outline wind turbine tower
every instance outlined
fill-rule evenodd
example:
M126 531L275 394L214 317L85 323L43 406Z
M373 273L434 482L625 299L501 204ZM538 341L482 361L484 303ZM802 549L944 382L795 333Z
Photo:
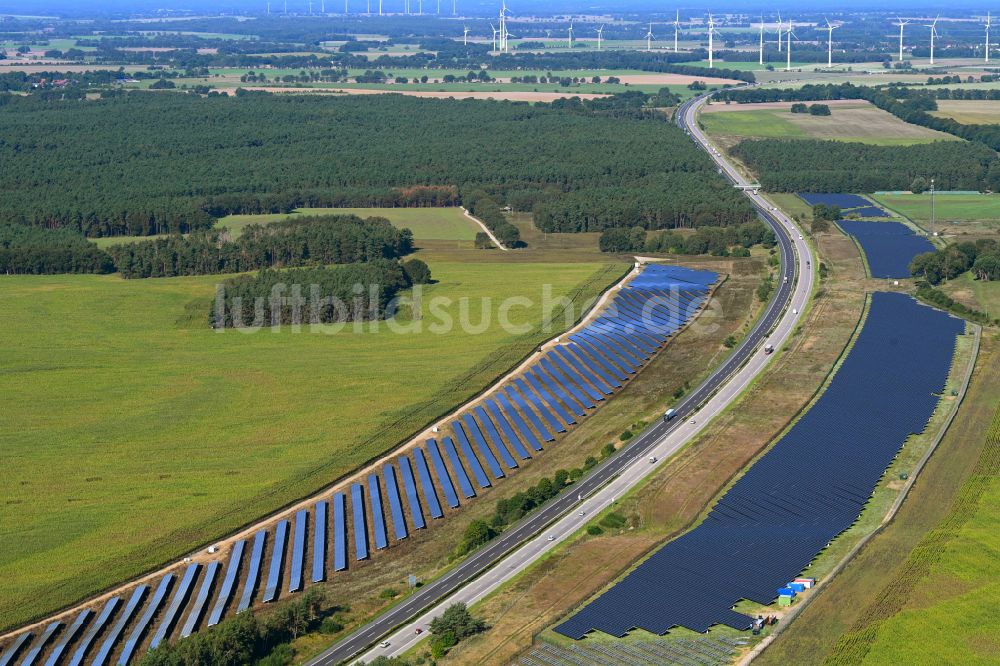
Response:
M498 29L490 22L490 26L493 31L493 51L497 51L497 41Z
M793 23L790 19L788 23L787 37L786 54L787 58L786 65L786 71L791 71L791 47L793 34Z
M910 21L905 21L898 17L896 25L899 27L899 47L898 60L901 62L903 59L903 50L904 32L904 28Z
M505 3L503 1L500 13L499 20L500 25L499 32L500 51L504 53L508 52L509 45L508 14L508 10Z
M675 16L674 27L674 54L679 52L678 46L679 26L680 25L679 18L679 11L678 9Z
M934 63L934 52L935 38L937 37L936 26L939 17L936 17L932 24L924 26L930 28L930 59L929 61L932 66Z
M984 60L987 64L989 62L990 50L990 39L991 15L989 11L988 13L985 25L985 51Z
M762 65L764 64L764 19L762 14L761 16L760 26L759 49L759 64Z
M603 33L604 25L601 25L597 31L597 47L599 51L602 49Z
M830 23L828 19L824 18L827 24L828 38L828 68L832 68L832 32L840 26L835 26Z
M714 67L713 52L714 26L715 26L712 14L709 14L708 25L708 51L709 67L710 69Z
M574 39L573 24L571 20L568 30L568 46L571 50L573 47Z
M466 46L468 45L468 40L469 28L466 26L464 26L464 30L463 45Z
M652 24L650 21L648 31L646 36L647 42L647 52L651 52L652 48L652 41L654 37L652 31Z

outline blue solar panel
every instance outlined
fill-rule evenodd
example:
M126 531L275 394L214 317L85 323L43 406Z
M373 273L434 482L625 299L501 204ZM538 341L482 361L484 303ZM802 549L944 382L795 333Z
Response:
M418 476L419 476L430 515L435 519L443 517L443 513L427 463L423 450L416 448L413 453Z
M489 409L489 414L480 406L475 408L476 415L487 430L488 436L500 446L504 445L495 425L498 425L515 451L522 460L528 460L531 456L497 405L493 400L488 400L485 404Z
M857 216L863 218L887 218L892 216L888 212L881 208L876 206L864 206L866 207L856 208L849 211L845 214L853 216Z
M381 488L378 475L373 473L368 478L368 487L371 506L373 535L376 549L384 549L388 547L388 538L384 514Z
M398 462L403 480L403 484L410 510L412 524L414 529L424 529L426 525L422 512L422 506L419 499L415 480L409 458L405 457L398 458Z
M333 498L334 558L334 570L339 571L346 570L348 565L347 546L347 529L346 496L342 493L336 493Z
M267 531L261 530L256 533L252 549L247 578L244 585L243 593L237 608L237 613L242 612L250 608L253 600L260 577L262 561L267 537Z
M85 609L78 614L71 626L64 632L56 646L53 649L45 663L45 666L56 666L61 660L67 648L75 639L80 633L93 614L93 610Z
M263 598L263 602L270 602L277 598L278 590L280 584L290 523L286 520L281 520L276 527L271 560Z
M463 416L465 434L473 441L486 464L495 479L500 479L506 477L497 459L488 446L474 421L470 415L467 414ZM463 426L460 422L456 421L452 424L458 438L462 440L465 435L459 434L463 430Z
M154 649L167 638L180 618L193 590L194 584L201 569L201 565L197 563L192 563L187 568L177 588L174 592L173 597L154 634L150 644L150 649Z
M539 378L533 370L528 370L523 375L524 379L528 382L537 395L541 397L550 408L557 413L564 423L571 425L576 423L575 417L568 412L560 403L542 384Z
M869 206L870 202L863 197L855 194L831 193L798 193L798 196L807 202L811 206L822 204L839 207L842 209L848 209Z
M101 632L121 603L120 597L112 597L105 604L97 618L75 650L69 666L81 666L83 663L98 634Z
M611 395L614 391L614 386L620 386L620 383L614 381L606 375L586 366L575 356L568 351L567 346L560 346L553 349L552 357L557 366L569 377L581 377L588 382L598 392L592 395Z
M935 250L934 246L925 238L914 234L910 228L898 222L870 222L841 220L838 224L861 245L868 261L872 277L881 278L905 278L910 276L909 265L917 255Z
M38 658L45 647L54 634L62 627L62 623L57 621L49 624L36 642L31 648L22 661L20 666L32 666ZM0 657L0 664L4 660Z
M507 445L503 441L486 412L482 407L477 407L473 410L479 421L477 423L471 414L466 414L465 417L478 427L476 429L482 437L484 430L490 439L483 438L488 445L492 443L494 449L500 457L507 469L517 469L517 463L514 458L507 449Z
M507 388L507 395L516 402L525 414L531 418L532 411L526 406L525 401L531 404L549 426L557 433L561 433L566 431L566 426L555 417L547 406L543 401L527 384L523 379L517 378L511 383L514 385ZM515 385L518 391L513 390Z
M550 353L541 360L542 365L553 378L572 392L579 402L588 408L594 408L597 402L604 400L604 394L568 365L556 353Z
M244 539L235 543L231 552L224 579L219 591L215 604L207 622L207 626L213 626L219 623L234 592L238 578L246 543Z
M426 441L428 451L433 466L448 505L452 508L457 508L459 505L459 501L446 466L440 452L437 442L433 438Z
M309 512L305 508L296 512L292 556L288 589L289 593L300 591L303 586L303 573L307 539Z
M318 501L314 508L314 512L312 572L312 582L320 582L326 580L326 564L328 543L327 534L329 520L328 511L329 505L327 501Z
M525 416L544 441L554 441L554 435L542 422L531 408L528 403L518 392L514 391L512 387L508 386L505 391L497 393L497 401L515 422L519 428L520 433L529 443L535 451L541 451L542 447L536 438L531 437L532 433L524 423L521 415Z
M353 516L353 530L355 542L356 561L366 560L369 556L368 534L364 497L364 490L362 484L352 484L351 489L351 493Z
M0 656L0 666L13 666L13 662L20 653L29 643L33 635L31 632L25 632L17 637L11 645Z
M569 338L582 348L592 360L596 361L606 368L622 382L626 381L633 372L636 366L635 362L626 358L612 346L592 336L585 331L581 331Z
M145 597L149 589L148 585L140 585L133 592L123 611L105 639L90 666L105 666L126 627L132 619Z
M127 666L135 651L152 622L154 615L158 612L164 603L175 578L174 574L166 574L160 581L149 603L125 644L117 662L121 666Z
M464 496L469 499L476 496L475 491L467 474L462 464L454 443L451 438L445 437L443 440L444 447Z
M573 367L578 369L582 367L590 370L606 383L611 388L619 388L627 378L627 374L613 370L610 362L599 358L595 353L588 351L586 347L577 342L571 342L563 346L557 347L557 353L561 353L566 359L573 363Z
M186 621L182 627L180 635L182 639L194 633L198 624L202 618L207 602L221 566L220 562L211 562L206 566L204 578Z
M620 637L637 627L660 635L677 625L701 632L718 623L742 630L750 626L750 618L731 609L741 598L767 605L775 600L777 588L801 573L834 538L853 524L905 440L924 429L946 384L957 337L964 329L963 322L897 293L874 293L870 311L858 339L822 396L781 439L734 484L697 528L666 544L617 584L555 630L577 640L593 629Z
M399 491L395 468L390 464L383 469L383 477L385 481L390 507L394 532L397 540L401 540L408 537L408 533L403 513L402 502Z

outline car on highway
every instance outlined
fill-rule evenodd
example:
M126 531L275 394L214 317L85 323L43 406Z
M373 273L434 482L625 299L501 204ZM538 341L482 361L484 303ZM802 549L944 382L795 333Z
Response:
M379 647L384 649L390 647L390 645L389 641L384 641L379 644Z
M423 629L419 627L416 627L415 632L415 634L419 634L418 635L423 633Z
M551 541L555 541L556 539L556 535L552 534L550 534L548 540Z
M586 512L585 511L581 511L577 514L581 517L585 516L586 514Z
M804 240L804 236L803 235L799 235L798 238L800 240Z

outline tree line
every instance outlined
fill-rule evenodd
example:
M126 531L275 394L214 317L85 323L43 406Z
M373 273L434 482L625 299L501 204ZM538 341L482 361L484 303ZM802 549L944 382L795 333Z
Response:
M643 227L607 229L600 237L599 244L601 251L622 253L637 252L666 253L688 255L710 254L714 256L749 256L749 248L759 244L769 249L775 245L776 239L772 230L760 219L738 225L726 227L702 227L691 233L683 234L675 231L665 230L650 235Z
M209 314L209 324L215 328L256 328L279 325L328 324L384 319L392 316L390 303L401 290L431 281L430 271L424 262L415 259L402 263L396 260L379 259L370 262L331 267L300 268L284 271L264 270L255 275L245 275L227 280L222 284Z
M114 245L107 250L119 272L126 278L168 277L242 272L267 268L290 267L369 262L378 259L400 257L412 251L412 231L396 229L385 218L373 217L365 219L351 215L327 215L299 217L264 225L249 225L239 238L230 241L226 230L215 230Z
M105 273L114 271L114 263L109 255L77 233L69 229L52 229L0 223L0 273L11 274Z
M911 274L923 278L932 285L936 285L946 280L954 279L971 270L976 280L992 281L1000 279L1000 242L994 239L980 239L973 242L964 242L953 244L933 252L920 254L914 258L910 265Z
M299 205L390 203L422 205L460 202L453 192L483 190L498 205L536 213L540 229L568 231L600 230L612 226L679 227L726 224L751 218L751 206L716 173L712 162L662 114L635 109L635 100L556 107L505 102L440 100L393 96L323 99L250 93L237 98L135 92L108 99L53 102L10 96L0 109L0 185L6 194L0 221L49 227L68 226L93 236L193 231L209 227L216 216L231 212L283 210Z

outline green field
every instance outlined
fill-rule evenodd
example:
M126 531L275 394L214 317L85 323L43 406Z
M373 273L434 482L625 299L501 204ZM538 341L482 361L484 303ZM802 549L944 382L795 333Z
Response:
M945 223L954 221L987 224L991 226L1000 224L1000 195L990 195L974 193L953 194L945 193L937 193L934 197L935 216L938 223ZM918 223L929 223L931 218L930 194L878 194L872 198Z
M449 240L472 241L481 228L463 215L463 211L455 206L450 208L302 208L289 215L283 214L261 215L231 215L219 220L216 227L229 229L237 238L245 227L251 224L263 224L298 215L354 214L364 218L376 216L385 217L397 228L408 228L413 232L415 240Z
M867 104L831 105L832 116L813 116L809 114L792 114L788 103L756 104L745 110L734 110L734 106L715 105L700 115L700 122L709 133L722 136L748 138L802 138L856 142L889 146L928 143L939 140L959 140L953 136L906 123L886 112Z
M469 322L481 322L484 296L493 298L493 317L483 333L421 331L409 334L343 331L333 334L304 331L214 332L207 324L217 276L125 281L116 276L9 276L0 280L0 297L6 305L0 340L0 394L6 397L0 415L0 486L6 489L0 534L18 534L0 550L0 575L5 593L0 601L0 628L23 623L171 560L327 484L383 452L478 391L533 350L541 339L541 284L553 284L553 292L587 300L623 274L626 266L597 263L463 263L427 256L437 283L428 287L424 298L452 298L444 308L458 323L466 297ZM530 324L533 331L520 335L504 332L495 320L498 300L515 295L529 296L535 305L512 310L513 320Z

